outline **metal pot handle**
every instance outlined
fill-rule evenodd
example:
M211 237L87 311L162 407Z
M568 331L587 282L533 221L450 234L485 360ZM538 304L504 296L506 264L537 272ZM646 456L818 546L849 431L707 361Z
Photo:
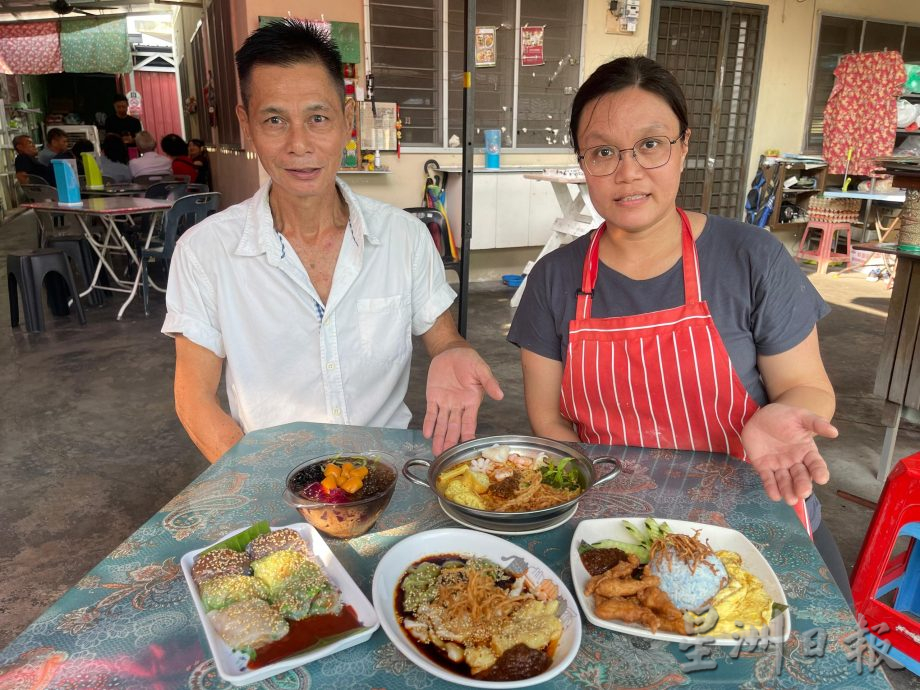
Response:
M430 488L428 482L414 475L410 470L411 467L418 466L423 466L430 469L430 461L422 458L414 458L407 461L402 468L402 473L405 478L414 484L428 488Z
M596 469L599 464L612 464L614 469L596 481L593 486L599 486L613 479L620 474L622 467L620 462L617 458L610 456L601 456L592 460L592 466Z

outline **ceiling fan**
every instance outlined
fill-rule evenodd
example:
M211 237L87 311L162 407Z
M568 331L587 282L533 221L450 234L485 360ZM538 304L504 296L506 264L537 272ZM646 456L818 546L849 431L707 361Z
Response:
M93 17L98 16L78 7L73 6L66 0L51 0L50 5L50 9L60 15L66 15L72 12L77 12L87 16L91 16Z

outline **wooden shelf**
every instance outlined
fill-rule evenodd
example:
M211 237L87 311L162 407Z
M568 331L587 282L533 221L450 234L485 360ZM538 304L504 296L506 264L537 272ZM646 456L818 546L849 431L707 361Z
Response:
M768 184L774 183L777 190L777 197L767 225L776 228L792 228L796 222L785 223L779 222L784 198L798 202L809 196L823 192L826 184L827 166L815 167L800 161L777 161L776 166L772 163L765 163L765 157L761 157L761 167ZM800 178L807 177L813 178L817 181L813 189L788 189L784 187L785 180L793 176Z

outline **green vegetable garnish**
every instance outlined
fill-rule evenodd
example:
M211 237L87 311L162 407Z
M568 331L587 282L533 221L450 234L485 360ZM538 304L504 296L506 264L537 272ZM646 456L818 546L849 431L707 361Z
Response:
M270 524L266 521L261 521L254 524L245 530L214 545L202 552L202 554L210 552L219 549L230 549L241 553L251 541L257 537L271 532Z
M570 457L560 459L554 463L548 463L541 468L542 482L555 488L565 490L576 490L581 488L580 475L577 468L565 469L568 464L575 460Z
M789 606L777 602L773 602L772 606L771 615L771 620L784 613L789 607Z

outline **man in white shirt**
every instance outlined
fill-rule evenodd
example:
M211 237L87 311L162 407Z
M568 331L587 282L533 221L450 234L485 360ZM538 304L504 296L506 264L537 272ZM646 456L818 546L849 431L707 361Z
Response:
M339 52L318 30L292 19L256 29L236 54L243 104L236 107L242 128L271 179L252 198L211 217L184 234L172 257L163 332L176 338L175 404L181 422L204 455L213 463L248 431L294 421L315 421L356 425L406 427L411 416L403 401L408 384L412 334L420 335L431 358L423 434L433 439L433 453L474 436L478 409L484 392L499 400L503 394L487 365L458 333L448 309L455 295L445 281L443 266L426 228L403 211L355 194L335 176L350 132L354 102L345 103ZM219 406L217 392L225 359L230 415Z
M156 152L156 141L152 134L145 130L138 133L134 140L140 156L128 162L129 168L133 178L145 175L172 175L172 160Z

